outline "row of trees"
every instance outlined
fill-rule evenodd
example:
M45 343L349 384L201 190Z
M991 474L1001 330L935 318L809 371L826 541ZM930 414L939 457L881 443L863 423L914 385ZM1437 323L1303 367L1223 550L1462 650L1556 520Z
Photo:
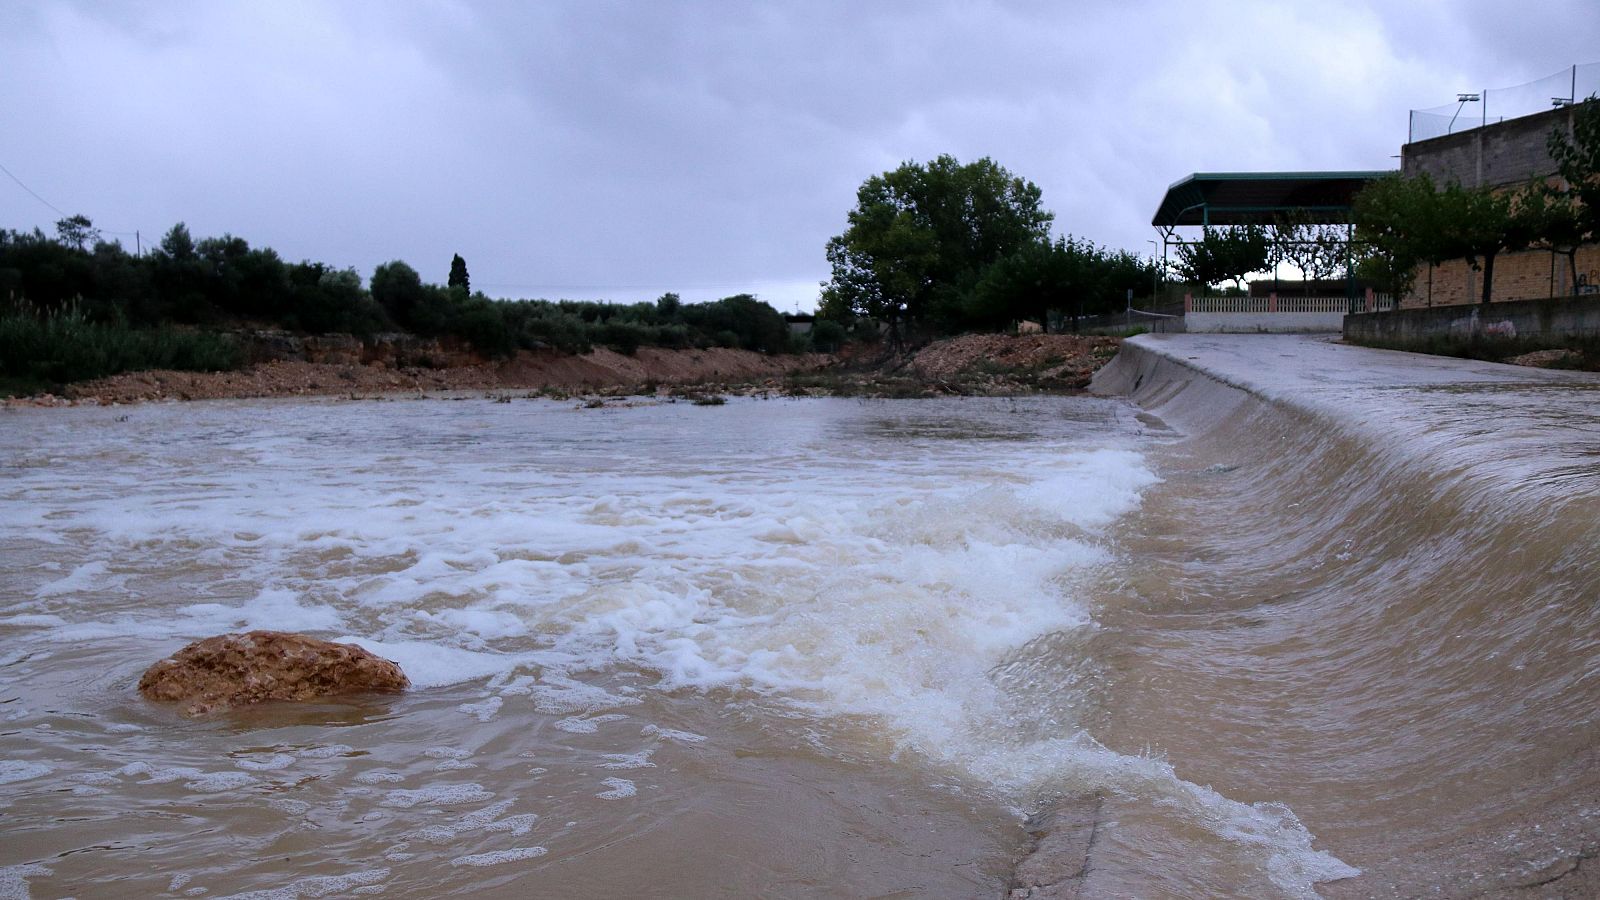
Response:
M926 164L908 163L863 182L843 233L828 240L826 251L832 277L823 286L819 317L837 320L864 317L886 323L897 346L907 328L924 335L999 328L1021 319L1034 319L1048 330L1053 314L1071 318L1122 309L1127 290L1148 296L1154 274L1152 264L1124 251L1112 251L1070 236L1051 240L1052 214L1041 207L1041 189L986 158L965 165L946 154Z
M1242 289L1245 275L1271 270L1284 263L1294 266L1309 280L1322 280L1342 276L1351 264L1348 234L1339 226L1320 223L1304 211L1291 211L1276 216L1271 223L1220 227L1204 227L1201 240L1179 244L1171 272L1180 280L1197 285L1215 286L1231 280Z
M127 253L119 243L99 241L88 218L76 216L58 222L55 239L40 232L0 231L0 296L45 313L73 304L89 319L138 327L164 324L209 325L232 321L263 320L300 331L369 333L386 327L384 313L372 302L356 272L310 262L286 263L270 248L251 248L244 240L228 235L196 242L182 223L170 229L156 250L140 257Z
M1407 178L1395 174L1370 185L1356 198L1357 235L1364 277L1399 294L1410 289L1418 263L1436 265L1459 258L1483 273L1481 300L1486 303L1492 299L1494 265L1499 254L1527 249L1544 249L1566 257L1573 284L1577 281L1576 253L1581 245L1600 241L1600 100L1590 97L1575 112L1571 136L1559 127L1549 135L1547 147L1560 177L1558 181L1537 180L1512 190L1469 188L1453 182L1440 186L1425 174Z
M600 343L628 352L647 344L676 348L723 346L775 353L794 349L783 315L751 295L741 294L710 303L685 304L673 293L656 302L627 305L571 301L497 301L471 289L465 259L454 255L447 285L426 284L414 268L400 260L377 266L368 285L356 271L315 262L285 263L273 249L251 247L244 239L229 235L196 241L182 223L173 227L149 254L129 255L119 243L103 241L87 217L75 216L59 221L56 234L0 230L0 315L42 318L69 313L87 323L144 330L175 325L211 330L245 327L277 328L308 333L351 333L362 336L392 331L463 340L488 356L505 356L520 348L553 347L578 353Z

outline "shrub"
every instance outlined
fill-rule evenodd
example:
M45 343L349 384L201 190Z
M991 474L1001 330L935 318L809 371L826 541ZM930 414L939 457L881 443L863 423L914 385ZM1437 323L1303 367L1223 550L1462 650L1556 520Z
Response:
M182 330L170 326L138 330L122 324L92 322L74 307L64 310L36 316L26 310L12 310L0 315L0 375L23 381L57 385L103 377L126 371L161 368L200 371L220 371L239 367L244 361L239 346L228 336L212 333Z
M809 334L811 347L820 352L837 352L846 339L846 329L841 323L827 319L816 319Z

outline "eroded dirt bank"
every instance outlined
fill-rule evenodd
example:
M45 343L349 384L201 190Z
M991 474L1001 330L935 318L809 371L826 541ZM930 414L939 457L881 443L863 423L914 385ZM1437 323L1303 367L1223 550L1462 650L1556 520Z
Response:
M121 404L156 401L306 396L361 396L471 390L514 390L611 393L638 392L661 386L701 386L715 390L782 390L792 394L872 396L1002 395L1040 391L1074 391L1086 387L1093 374L1117 352L1118 338L1065 335L968 335L932 343L909 355L875 360L820 354L767 355L739 349L671 350L641 347L632 357L601 347L580 356L549 351L525 352L510 360L493 363L457 357L454 365L410 366L389 357L363 363L310 354L310 359L274 359L236 371L208 373L161 370L134 372L68 386L61 397L49 394L7 402L22 405Z
M833 362L830 356L815 354L770 356L738 349L672 350L642 348L630 357L603 347L576 356L552 352L526 352L503 362L431 368L276 360L233 372L209 373L162 371L133 372L69 386L66 393L68 400L106 404L148 401L423 392L433 391L518 389L576 391L638 388L651 382L663 384L696 384L712 382L755 382L823 368Z

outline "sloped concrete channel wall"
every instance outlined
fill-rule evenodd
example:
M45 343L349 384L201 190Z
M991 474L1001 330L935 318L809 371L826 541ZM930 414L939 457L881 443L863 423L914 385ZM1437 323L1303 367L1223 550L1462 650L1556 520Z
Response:
M1330 853L1363 870L1360 876L1316 884L1316 896L1330 897L1600 897L1594 718L1574 722L1570 710L1599 708L1592 636L1600 468L1595 467L1600 375L1377 350L1295 335L1138 335L1095 375L1092 390L1103 395L1125 396L1183 437L1163 448L1158 469L1183 499L1172 515L1202 515L1209 496L1261 491L1242 507L1222 506L1213 558L1230 557L1212 588L1189 584L1183 601L1140 603L1137 628L1195 636L1194 656L1237 652L1230 671L1199 674L1224 687L1259 680L1270 684L1245 713L1308 721L1307 710L1325 713L1320 732L1292 751L1286 744L1267 769L1273 777L1243 776L1261 796L1284 797L1281 784L1322 785L1290 804ZM1140 896L1118 882L1110 841L1090 842L1082 852L1069 828L1054 843L1040 842L1041 854L1062 847L1057 871L1080 872L1051 886L1083 888L1017 896ZM1121 798L1109 793L1094 814L1093 823L1117 821ZM1533 673L1494 660L1523 652L1549 666ZM1208 463L1226 463L1239 472L1199 488ZM1286 583L1273 566L1304 558L1302 572ZM1332 697L1383 697L1370 705L1341 707ZM1247 720L1249 733L1279 732L1267 719ZM1229 510L1254 519L1228 532ZM1176 766L1192 765L1180 748L1172 754Z
M1408 309L1383 312L1347 315L1343 321L1344 338L1359 343L1381 343L1391 347L1441 338L1463 339L1484 338L1600 337L1600 296L1587 296Z

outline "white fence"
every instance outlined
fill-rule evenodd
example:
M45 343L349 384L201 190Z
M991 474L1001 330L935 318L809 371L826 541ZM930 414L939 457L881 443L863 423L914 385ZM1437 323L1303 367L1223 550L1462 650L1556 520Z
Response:
M1280 297L1274 294L1265 297L1233 296L1185 296L1185 329L1191 333L1336 332L1341 331L1344 314L1354 312L1378 311L1394 308L1391 296L1369 292L1353 298L1342 296Z

